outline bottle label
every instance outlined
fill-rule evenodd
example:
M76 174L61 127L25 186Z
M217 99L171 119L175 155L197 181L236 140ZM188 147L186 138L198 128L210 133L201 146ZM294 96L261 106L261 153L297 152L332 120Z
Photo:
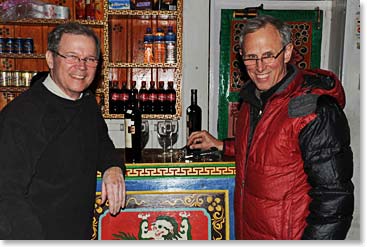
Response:
M123 101L128 101L129 99L129 94L127 93L121 93L120 96L120 100Z
M149 100L152 101L156 101L157 99L157 95L155 93L151 93L150 95L149 93Z
M130 119L125 119L125 148L132 148L132 134L136 133L135 132L135 130L134 121L133 121ZM132 133L133 132L135 133Z
M159 93L158 96L158 101L163 102L165 101L166 97L164 96L167 96L163 93Z
M167 100L171 102L175 102L176 100L176 94L174 93L169 93L167 96Z
M141 93L139 98L140 100L140 101L144 102L148 101L148 94L146 93Z
M115 101L119 100L119 94L117 93L112 93L111 98L112 101Z

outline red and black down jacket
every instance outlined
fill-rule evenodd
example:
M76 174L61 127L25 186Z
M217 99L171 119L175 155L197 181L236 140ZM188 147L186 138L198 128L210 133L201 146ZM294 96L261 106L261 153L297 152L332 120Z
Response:
M237 239L344 239L350 227L354 208L353 185L351 181L353 170L353 157L350 145L350 132L348 123L344 113L345 97L341 83L333 73L323 70L301 71L292 66L291 72L282 84L263 106L256 94L256 88L252 82L246 84L241 93L243 101L237 122L235 141L224 141L224 154L236 154L235 201L235 231Z

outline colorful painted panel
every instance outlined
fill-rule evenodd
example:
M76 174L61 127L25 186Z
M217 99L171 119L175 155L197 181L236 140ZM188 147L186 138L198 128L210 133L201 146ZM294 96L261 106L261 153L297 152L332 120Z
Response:
M126 207L116 216L112 217L108 212L108 203L101 206L101 180L100 173L97 179L97 192L92 239L138 240L143 239L150 239L154 240L163 239L222 240L234 239L233 203L235 167L234 162L219 162L207 163L146 164L128 164L126 177L127 199ZM180 234L180 227L186 232Z
M147 209L137 208L139 209L127 209L122 211L117 217L113 217L106 211L99 219L99 239L102 240L206 240L211 239L210 222L210 217L205 210L195 209L194 210L186 208L172 210L155 208Z

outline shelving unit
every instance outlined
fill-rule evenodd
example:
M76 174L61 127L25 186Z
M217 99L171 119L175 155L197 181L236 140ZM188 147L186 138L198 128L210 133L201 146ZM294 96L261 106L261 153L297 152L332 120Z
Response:
M105 118L124 118L124 114L114 114L109 111L110 85L110 80L111 74L117 74L120 88L122 82L127 82L136 81L138 90L140 89L141 81L146 80L148 85L151 80L155 81L157 87L159 80L164 80L166 84L170 80L174 82L174 87L176 91L176 115L160 114L143 114L143 118L148 119L176 119L180 118L182 113L181 106L181 89L182 67L182 0L178 0L176 10L172 11L146 10L109 10L107 1L104 5L105 10L104 13L105 22L104 27L104 36L105 40L104 44L104 83L103 87L104 93L104 112L103 114ZM148 64L144 63L144 34L147 27L151 27L153 31L158 27L165 29L170 25L173 26L177 37L176 46L176 63L172 64L164 63L156 63Z
M166 85L168 81L173 81L176 92L176 114L172 115L164 114L143 114L144 119L177 119L181 117L181 90L182 68L182 0L177 0L176 10L109 10L108 5L108 0L103 0L103 19L97 20L82 20L76 19L76 1L68 0L59 1L55 0L49 0L44 2L65 6L70 8L70 16L69 20L51 19L25 19L0 23L0 37L32 37L34 41L34 54L14 54L4 53L0 54L0 72L13 72L20 71L35 72L48 70L44 55L47 48L47 34L58 24L70 21L76 21L91 27L100 38L103 57L101 80L94 86L97 100L101 106L104 118L110 118L115 119L124 118L124 114L112 114L109 110L110 73L116 73L120 86L123 81L128 84L135 80L139 90L142 80L146 80L148 86L150 80L154 80L158 86L158 80L164 80ZM151 27L154 31L158 26L166 30L168 25L173 26L177 37L176 46L176 63L171 64L165 63L149 64L143 63L144 49L143 39L146 27ZM0 93L12 92L19 93L25 91L28 87L20 87L0 85Z

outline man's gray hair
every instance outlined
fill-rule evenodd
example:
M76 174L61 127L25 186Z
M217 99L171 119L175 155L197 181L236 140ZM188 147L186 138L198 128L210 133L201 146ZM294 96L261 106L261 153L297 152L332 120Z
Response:
M100 43L99 39L93 30L86 26L79 23L73 22L68 22L66 23L60 24L53 29L48 35L48 50L55 52L58 52L60 41L62 37L63 34L68 33L68 34L83 35L93 38L95 42L97 50L97 58L99 58L101 52Z
M254 18L250 19L248 19L246 23L245 23L240 35L240 46L242 50L243 48L243 44L244 38L247 34L252 33L264 27L269 24L273 26L279 31L282 41L282 45L284 46L291 42L291 28L286 24L282 21L274 17L268 15L264 15L262 16L258 16Z

